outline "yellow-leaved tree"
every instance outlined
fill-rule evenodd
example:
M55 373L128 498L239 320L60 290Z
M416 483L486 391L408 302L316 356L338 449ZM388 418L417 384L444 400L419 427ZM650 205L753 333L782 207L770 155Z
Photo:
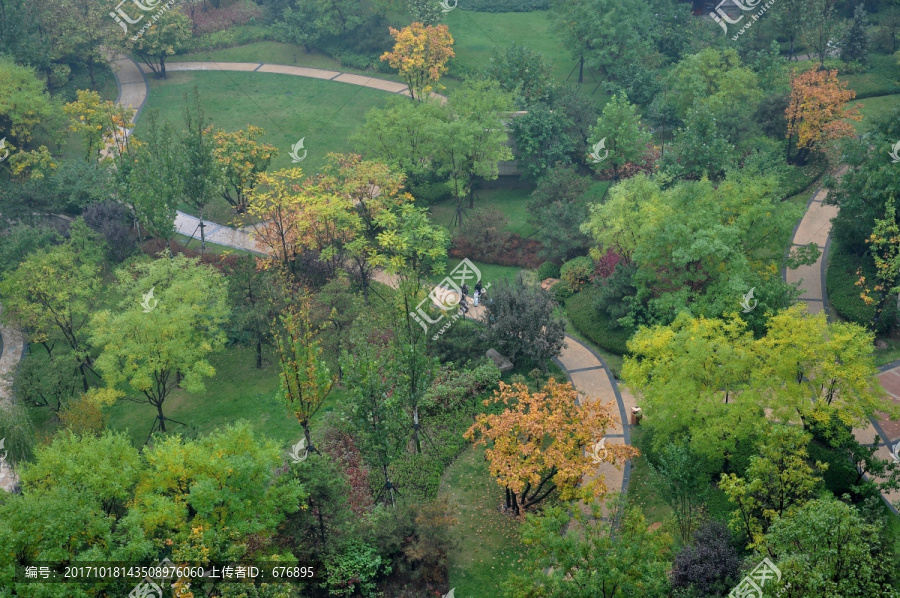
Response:
M406 82L413 99L421 101L427 97L434 85L447 70L447 61L456 55L452 48L454 41L446 25L426 26L421 23L416 22L399 30L390 27L390 32L395 41L393 52L386 52L381 56L381 60L387 60L392 68L396 69Z

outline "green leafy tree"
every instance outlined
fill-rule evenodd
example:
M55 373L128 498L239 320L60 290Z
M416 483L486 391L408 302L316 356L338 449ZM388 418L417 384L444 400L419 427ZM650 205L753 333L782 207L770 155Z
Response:
M863 64L867 64L868 60L869 32L868 31L869 23L867 14L863 5L861 4L854 9L853 17L841 41L840 48L840 56L842 61L849 62L857 62Z
M133 35L125 43L126 49L135 53L160 80L166 78L166 68L165 64L167 57L173 55L184 48L186 43L191 39L191 21L181 10L167 10L159 12L153 16L158 18L152 23L144 27L149 27L141 36Z
M649 530L645 518L638 508L617 501L613 508L617 525L613 526L595 504L592 517L575 508L573 515L558 507L548 507L542 515L527 515L522 533L523 543L529 548L524 561L504 584L506 595L515 598L536 598L550 596L565 598L621 598L632 596L662 597L667 595L667 579L669 537Z
M55 108L51 101L45 85L36 76L34 70L16 64L8 58L1 58L0 63L0 134L7 138L6 150L21 149L32 139L39 124L49 119Z
M590 185L590 178L579 175L571 166L557 165L551 169L539 180L536 189L532 192L531 200L526 206L529 213L529 222L536 229L535 238L542 243L541 254L550 259L565 261L584 254L590 246L590 237L581 231L581 225L587 220L588 214L587 205L582 200Z
M697 458L685 445L672 443L665 448L658 457L658 465L651 463L652 479L654 485L661 497L672 510L677 528L683 543L687 544L703 519L705 502L710 489L710 480L708 474L700 465Z
M102 310L93 315L91 342L102 351L97 363L108 385L113 388L123 385L131 391L125 396L131 401L150 404L158 410L154 426L166 433L166 418L162 405L178 385L193 394L205 390L203 379L214 375L215 371L208 361L210 355L224 346L225 335L222 329L229 315L226 282L217 271L183 255L136 263L117 272L117 292L124 298L118 311Z
M817 474L827 469L827 464L817 462L809 464L807 445L811 436L799 429L782 425L772 427L759 445L759 454L752 456L745 477L739 477L735 474L723 474L719 486L736 506L731 522L733 528L746 534L750 547L761 546L764 541L763 536L773 523L780 518L788 516L815 496L816 491L821 487L822 480Z
M542 54L520 44L513 43L503 50L495 48L485 72L487 76L500 82L501 88L515 97L518 107L522 109L533 107L536 103L549 101L555 86L551 65Z
M527 113L511 120L510 129L515 139L515 144L519 167L524 170L524 176L537 181L557 164L567 164L571 162L575 146L568 134L572 124L564 113L539 104L529 109Z
M894 556L893 551L880 532L881 523L867 522L855 507L830 497L810 501L790 515L776 520L766 535L762 549L777 565L782 573L781 584L784 588L790 585L788 596L838 596L850 598L877 597L889 598L897 595L892 583Z
M229 302L232 309L231 326L243 343L254 346L256 355L256 367L260 370L263 366L263 345L272 343L271 324L283 308L284 298L280 288L283 283L270 271L257 268L256 259L253 255L244 255L226 271L229 291Z
M595 165L596 169L606 169L611 166L614 174L614 180L618 181L620 168L630 162L638 162L647 151L647 146L651 138L650 133L641 126L640 116L637 112L636 106L628 102L624 95L614 95L604 108L591 135L590 144L596 143L603 139L607 140L605 146L609 151L608 159Z

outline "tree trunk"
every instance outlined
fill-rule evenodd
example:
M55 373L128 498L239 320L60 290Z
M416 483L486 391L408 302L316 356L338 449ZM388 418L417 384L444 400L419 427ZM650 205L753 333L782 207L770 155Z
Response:
M166 69L165 65L166 55L164 52L160 57L160 67L159 78L163 79L167 78L166 73Z
M256 347L256 365L257 369L262 369L262 344L261 340L257 340Z
M578 82L579 84L583 84L584 78L584 67L585 59L583 55L580 57L579 64L579 73Z
M162 408L162 404L161 402L156 405L158 412L158 419L160 426L160 431L164 433L166 432L165 418L163 414Z

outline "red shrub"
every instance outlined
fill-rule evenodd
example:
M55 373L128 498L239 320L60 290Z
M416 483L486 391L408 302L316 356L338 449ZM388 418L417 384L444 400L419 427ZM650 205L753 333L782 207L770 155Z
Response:
M254 19L262 17L262 9L254 3L240 0L229 5L215 8L205 3L200 4L193 2L189 3L182 10L192 20L192 30L194 34L205 34L224 30L235 25L243 25Z
M172 240L167 244L165 240L156 238L158 239L152 239L142 244L141 249L145 254L153 257L157 257L167 249L174 255L182 254L192 258L196 257L200 257L201 263L213 266L222 271L235 266L240 258L236 255L221 255L208 253L201 255L198 250L186 248L176 241Z
M622 259L620 255L609 249L596 263L593 279L605 279L611 276L614 272L617 265Z
M349 505L356 516L361 516L371 509L373 502L369 484L369 471L355 442L350 434L337 428L329 428L326 432L321 448L322 452L328 455L341 465L347 475L350 486Z

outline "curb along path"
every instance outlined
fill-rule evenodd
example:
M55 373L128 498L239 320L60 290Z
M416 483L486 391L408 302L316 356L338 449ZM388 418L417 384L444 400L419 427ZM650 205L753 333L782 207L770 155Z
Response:
M784 277L787 283L800 282L801 296L798 300L806 303L808 310L812 313L819 313L827 308L826 278L827 255L830 244L831 221L838 213L838 207L823 204L828 194L828 189L818 188L807 204L807 210L795 229L792 243L792 247L815 243L822 252L816 264L785 270ZM890 421L881 413L877 418L873 418L866 427L853 429L854 436L861 444L870 445L876 438L880 440L876 455L881 459L891 461L892 457L890 449L900 438L900 421ZM900 361L879 367L880 373L877 377L888 394L888 399L900 406ZM884 500L895 513L900 514L894 505L900 498L900 490L881 493ZM838 177L846 171L845 167L837 173Z
M567 335L565 339L566 346L556 361L565 372L580 394L590 399L616 403L620 420L616 430L610 430L606 437L611 444L630 443L630 428L627 415L636 403L631 395L618 387L615 379L601 358L582 343ZM167 64L166 71L215 71L220 70L270 73L322 79L371 88L408 96L409 92L405 84L374 78L313 68L256 63L182 62ZM146 71L128 57L119 56L115 59L113 69L119 89L118 104L136 108L135 123L148 98ZM205 235L208 242L259 253L251 235L245 230L205 221L207 228ZM622 470L605 463L598 467L597 473L604 476L607 487L612 491L619 489L624 493L628 484L631 464L627 461ZM192 237L200 221L193 216L178 211L175 223L177 233ZM377 281L393 286L389 277L380 272ZM437 94L431 94L435 97L444 98Z

